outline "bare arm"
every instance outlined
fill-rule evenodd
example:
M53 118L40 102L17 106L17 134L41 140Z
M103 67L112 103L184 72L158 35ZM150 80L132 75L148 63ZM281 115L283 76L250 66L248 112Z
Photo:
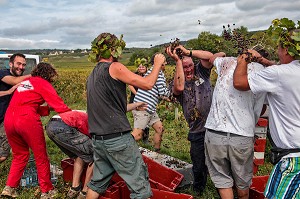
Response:
M248 62L244 59L248 58L249 55L243 54L239 56L237 62L237 66L234 72L233 79L233 84L236 89L241 90L250 90L249 81L248 83L247 66ZM264 64L262 65L267 66L273 65L276 63L273 61L271 61L261 56L257 51L253 50L248 50L249 53L251 53L251 56L255 57L259 63Z
M156 82L159 73L161 69L161 67L165 62L165 58L163 54L157 54L155 57L154 62L154 66L152 71L149 75L145 77L141 77L141 76L134 73L129 70L122 64L118 62L116 62L112 63L111 68L110 66L109 72L112 78L119 80L125 83L130 85L135 86L144 90L148 90L152 89L152 88Z
M193 55L191 56L199 59L200 59L201 62L203 66L204 67L209 69L212 68L213 65L209 62L209 60L213 55L212 53L208 51L198 50L188 50L183 47L183 46L180 45L176 48L180 48L185 56L188 56Z
M169 46L166 50L167 54L174 59L176 63L176 67L173 81L174 85L173 86L173 91L172 89L173 94L178 95L182 93L184 89L185 81L184 73L183 68L182 62L176 53L176 50L175 50L172 52L171 53L171 48Z
M265 66L267 67L268 66L275 65L276 63L277 62L273 61L267 59L263 57L262 56L259 60L259 64L260 63Z
M30 77L32 76L30 75L19 76L17 77L8 75L8 76L3 77L1 80L7 84L11 85L15 85L19 83L25 79L29 78Z
M223 52L219 52L214 54L213 55L209 60L209 61L212 65L213 63L217 57L224 57L227 55Z
M8 90L4 91L0 91L0 97L3 96L12 94L17 87L20 85L18 84L15 85L11 88Z
M143 102L137 102L133 103L127 104L127 112L133 110L137 108L142 108L140 109L146 110L147 106L147 103Z
M243 54L239 56L237 60L237 66L234 72L233 77L233 86L238 90L246 91L250 89L248 81L247 68L247 64L248 64L245 59L246 57L247 59L247 55Z
M137 91L135 89L132 85L128 85L128 87L133 94L136 95Z

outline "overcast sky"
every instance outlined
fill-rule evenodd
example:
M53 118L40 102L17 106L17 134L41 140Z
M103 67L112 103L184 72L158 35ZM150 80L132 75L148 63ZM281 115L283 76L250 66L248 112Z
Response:
M148 47L169 42L176 37L182 40L196 39L200 32L207 31L220 35L222 31L222 26L234 23L236 27L245 26L249 31L266 29L270 26L272 19L286 17L295 21L300 20L300 0L236 0L238 1L227 0L111 0L0 0L0 11L1 15L0 32L0 49L37 49L50 48L65 49L90 48L91 41L99 34L103 32L109 32L115 34L118 38L122 33L127 47Z

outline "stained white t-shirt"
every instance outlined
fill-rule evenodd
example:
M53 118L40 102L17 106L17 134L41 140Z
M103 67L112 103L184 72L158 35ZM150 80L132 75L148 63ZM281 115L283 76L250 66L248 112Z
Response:
M259 72L250 74L248 77L250 89L251 89L253 93L267 93L267 98L270 110L269 119L269 123L270 133L273 140L277 147L284 148L300 148L300 64L298 59L288 64L275 65L267 67L267 68Z
M218 76L213 95L212 103L208 117L206 122L205 127L209 129L245 136L252 137L254 136L255 126L260 115L265 98L266 94L265 93L259 94L255 94L251 91L239 91L233 87L233 74L235 69L237 65L237 58L233 57L220 57L215 59L214 64ZM258 63L253 62L248 65L248 74L262 70L264 67Z

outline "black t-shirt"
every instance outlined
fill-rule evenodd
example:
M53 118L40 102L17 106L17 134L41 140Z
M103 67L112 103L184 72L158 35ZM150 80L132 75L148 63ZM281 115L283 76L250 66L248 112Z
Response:
M0 98L0 123L2 123L3 122L5 113L11 99L11 96L13 95L6 95L1 97ZM11 76L10 70L8 69L3 69L5 70L0 70L0 91L5 91L9 90L12 86L2 81L2 77L3 78L6 76Z

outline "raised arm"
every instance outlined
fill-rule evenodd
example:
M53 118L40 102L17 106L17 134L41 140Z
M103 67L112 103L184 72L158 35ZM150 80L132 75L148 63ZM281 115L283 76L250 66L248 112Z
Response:
M176 67L173 82L173 86L172 90L173 94L178 95L183 92L185 83L185 80L183 68L182 61L178 56L176 53L176 51L175 49L172 53L171 51L171 47L168 47L166 50L167 54L172 58L174 59L176 63Z
M247 68L247 64L246 58L249 57L245 54L243 54L239 56L237 60L237 66L234 72L233 77L233 86L238 90L246 91L250 89L248 81Z
M208 51L198 50L188 50L183 47L183 46L180 45L175 49L180 48L185 56L195 57L196 58L200 59L201 62L203 66L204 67L209 69L212 68L213 65L209 62L209 60L213 55L212 53Z
M118 62L116 62L112 63L111 68L110 66L109 72L112 78L114 78L123 82L130 85L135 86L144 90L151 90L154 85L157 79L160 69L161 71L161 67L165 62L165 56L162 54L157 54L154 59L154 65L153 69L151 73L145 77L142 77L132 72L128 69L122 64Z
M213 63L217 57L224 57L227 55L223 52L219 52L214 54L213 55L209 60L209 61L212 65Z

